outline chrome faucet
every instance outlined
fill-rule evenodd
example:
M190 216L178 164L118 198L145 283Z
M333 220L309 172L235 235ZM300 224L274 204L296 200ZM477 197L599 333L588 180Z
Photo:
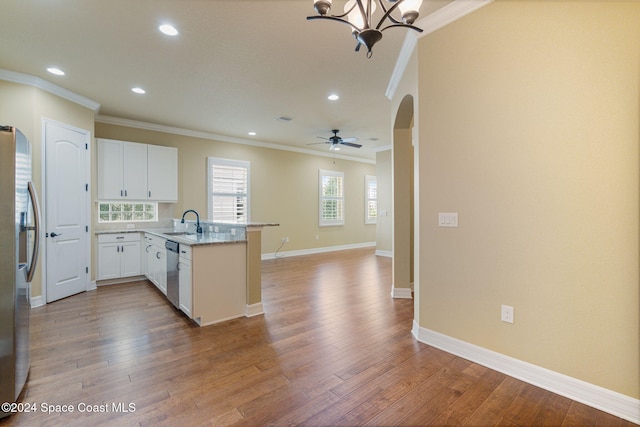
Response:
M196 229L196 233L201 234L203 233L202 227L200 225L200 220L198 212L192 209L185 211L182 216L181 223L185 223L185 215L190 212L191 212L195 213L196 217L196 224L195 222Z

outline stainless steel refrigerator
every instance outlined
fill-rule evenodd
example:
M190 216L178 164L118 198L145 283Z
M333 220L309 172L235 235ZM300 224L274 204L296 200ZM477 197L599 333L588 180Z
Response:
M16 128L8 126L0 126L0 402L16 402L26 382L30 366L29 343L30 285L38 261L39 241L39 210L38 201L31 180L32 169L31 162L31 147L26 137ZM10 414L0 410L0 419Z

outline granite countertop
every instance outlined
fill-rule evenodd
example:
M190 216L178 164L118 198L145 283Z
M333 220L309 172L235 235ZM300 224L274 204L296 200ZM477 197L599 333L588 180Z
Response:
M190 246L218 244L246 243L246 238L240 238L228 233L212 233L206 232L201 234L189 233L182 231L175 231L171 228L163 229L136 229L108 230L96 231L95 235L106 234L137 233L148 233L186 245Z
M181 230L176 230L172 228L148 228L134 229L128 228L126 229L102 230L95 231L95 235L106 234L137 233L148 233L186 245L193 246L202 245L219 244L246 243L246 237L245 233L240 233L235 235L228 232L224 233L206 232L198 234ZM241 225L248 228L253 227L280 226L276 223L256 223L258 222Z

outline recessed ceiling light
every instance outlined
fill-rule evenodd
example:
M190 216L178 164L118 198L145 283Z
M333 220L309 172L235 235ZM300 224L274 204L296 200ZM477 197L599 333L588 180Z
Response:
M252 136L256 136L256 132L248 132L248 135Z
M176 28L169 24L164 24L159 26L159 30L163 33L170 36L174 36L178 35L178 32Z
M336 94L332 94L328 96L328 99L332 101L338 100L339 98L340 97Z
M47 68L47 71L55 75L61 76L66 74L63 71L56 67L51 67Z
M134 87L131 89L134 93L141 94L145 94L146 92L145 90L139 87Z

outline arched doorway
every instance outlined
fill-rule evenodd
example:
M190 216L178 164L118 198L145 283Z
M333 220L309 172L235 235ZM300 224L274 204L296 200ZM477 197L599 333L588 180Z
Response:
M393 277L392 294L393 298L412 298L412 287L414 276L414 164L413 126L414 122L414 97L407 94L402 100L397 110L393 132L392 157L392 175L393 179L392 194L393 201L392 262Z

